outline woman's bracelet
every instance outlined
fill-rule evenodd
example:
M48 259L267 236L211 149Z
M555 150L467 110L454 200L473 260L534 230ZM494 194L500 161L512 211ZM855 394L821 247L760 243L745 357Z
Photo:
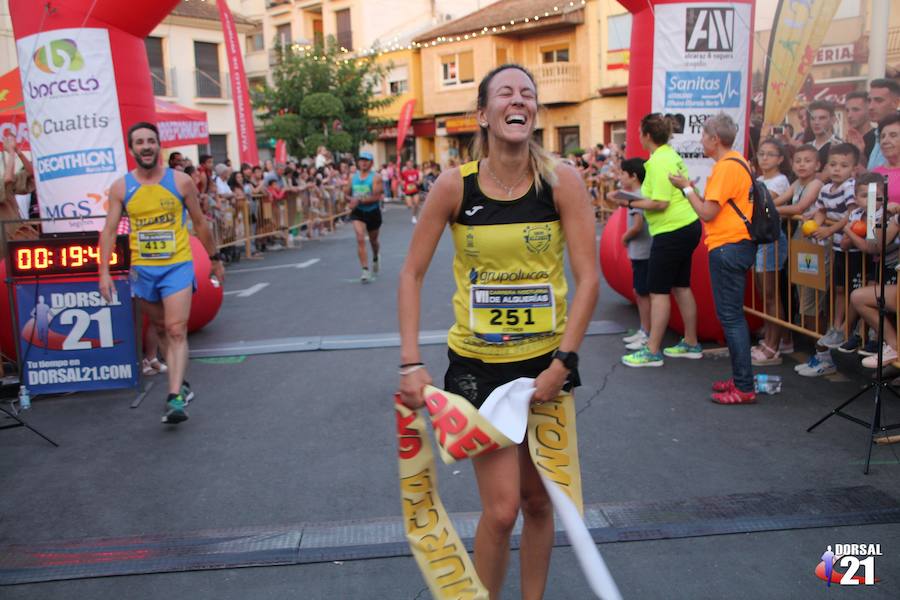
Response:
M424 366L424 362L410 362L408 363L404 363L399 365L399 368L402 369L409 367L416 366Z
M398 374L402 376L408 375L418 370L424 369L425 365L422 363L415 363L407 365L402 365L398 370Z

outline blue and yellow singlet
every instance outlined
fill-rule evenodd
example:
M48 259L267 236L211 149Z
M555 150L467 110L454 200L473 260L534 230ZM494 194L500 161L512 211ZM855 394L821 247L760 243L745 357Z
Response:
M158 183L149 185L139 183L130 171L125 177L125 193L123 204L131 223L130 245L131 257L131 264L137 266L167 266L192 260L187 223L188 214L182 196L177 189L173 169L166 168L163 177Z

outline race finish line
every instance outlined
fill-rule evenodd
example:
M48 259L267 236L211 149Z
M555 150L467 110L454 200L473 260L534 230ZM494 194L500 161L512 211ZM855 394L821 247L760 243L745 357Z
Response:
M0 546L0 585L9 585L101 577L313 563L411 556L401 516L387 518L189 532L184 534L164 534ZM870 486L859 486L779 492L749 493L654 502L602 503L584 505L585 522L595 543L658 540L785 530L900 523L900 500ZM469 552L480 513L457 513L449 515ZM511 542L512 549L519 548L520 517ZM567 546L563 530L557 530L555 546Z
M190 358L206 358L239 355L256 355L299 352L400 347L400 338L398 333L382 333L377 334L342 335L330 336L306 336L270 339L266 340L232 342L208 346L190 347ZM624 333L627 329L612 320L591 321L585 335L610 335ZM419 345L441 345L447 342L447 329L424 331L420 332Z

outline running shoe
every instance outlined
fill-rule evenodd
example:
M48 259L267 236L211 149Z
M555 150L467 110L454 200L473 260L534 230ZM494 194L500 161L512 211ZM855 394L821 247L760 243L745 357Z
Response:
M195 396L191 389L189 382L183 380L180 390L180 394L183 398L185 405L189 404L193 400Z
M373 259L373 273L378 273L380 269L380 252L374 256Z
M857 353L862 356L872 356L877 354L878 350L878 345L875 339L870 338L862 347L857 350Z
M853 334L842 344L836 349L840 352L848 354L855 352L859 349L861 343L861 339L859 335Z
M155 358L149 361L151 366L155 370L160 373L168 373L168 368L166 363L161 361Z
M142 359L142 375L149 376L155 375L159 372L152 367L148 359Z
M641 367L660 367L664 365L663 355L659 353L654 354L645 346L631 354L625 355L620 359L625 366L638 368Z
M417 224L417 218L416 216L412 216L411 220L412 224Z
M360 281L365 284L370 282L371 281L371 277L370 273L368 269L364 268L362 271L360 278Z
M622 338L622 342L626 343L631 343L639 339L648 337L648 333L642 329L638 329L638 330L631 334Z
M817 341L818 345L831 349L836 348L845 342L845 337L843 332L837 329L832 327Z
M701 359L703 358L702 347L700 344L692 345L687 344L683 337L679 342L679 343L673 346L665 348L662 353L666 356L676 358Z
M807 364L797 371L799 375L806 377L818 377L836 373L837 369L833 361L830 357L827 359L820 359L814 356Z
M628 350L636 351L647 345L649 339L648 337L644 337L636 340L625 345L625 348Z
M889 364L897 360L898 354L896 350L886 343L882 347L882 364L885 365ZM878 368L878 358L877 353L874 355L865 357L862 361L862 366L866 368L873 369Z
M183 398L180 393L176 395L170 394L166 404L166 409L162 419L162 423L173 424L177 424L187 420L189 418L187 413L185 410L185 403Z
M756 402L756 393L752 391L748 392L743 392L735 388L725 391L711 394L711 400L715 403L723 405L752 404Z

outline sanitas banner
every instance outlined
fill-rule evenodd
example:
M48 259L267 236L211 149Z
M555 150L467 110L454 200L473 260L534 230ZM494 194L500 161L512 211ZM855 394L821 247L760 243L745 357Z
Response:
M17 40L20 74L41 215L45 220L79 216L86 219L44 223L43 230L47 233L102 229L109 186L126 171L126 158L108 32L99 28L69 28L35 34Z
M734 148L743 153L746 137L750 78L752 5L745 2L720 2L712 3L655 4L654 65L651 111L672 116L678 127L669 144L682 156L692 179L699 178L701 188L712 169L712 161L704 157L700 139L704 122L711 116L723 112L731 117L739 126Z

